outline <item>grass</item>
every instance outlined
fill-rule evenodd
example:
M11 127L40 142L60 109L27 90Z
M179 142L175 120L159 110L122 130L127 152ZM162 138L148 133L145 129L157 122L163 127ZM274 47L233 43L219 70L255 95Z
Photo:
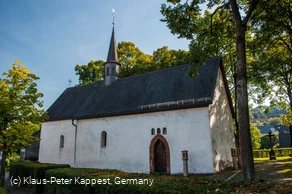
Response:
M290 178L292 178L292 158L290 156L287 156L283 157L277 157L277 160L280 161L285 162L284 167L284 173L285 177ZM270 159L268 158L254 158L254 161L267 161Z
M254 161L265 161L269 160L269 158L254 158Z
M0 194L9 194L9 189L8 191L7 187L0 187Z
M277 158L279 160L285 162L284 167L284 173L285 177L292 178L292 158L290 157L279 157L279 159Z

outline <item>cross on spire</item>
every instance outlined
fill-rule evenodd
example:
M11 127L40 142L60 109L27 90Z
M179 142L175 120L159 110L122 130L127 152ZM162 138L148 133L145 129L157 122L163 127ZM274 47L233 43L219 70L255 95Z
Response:
M114 26L115 22L115 10L113 8L112 11L113 21L112 23Z

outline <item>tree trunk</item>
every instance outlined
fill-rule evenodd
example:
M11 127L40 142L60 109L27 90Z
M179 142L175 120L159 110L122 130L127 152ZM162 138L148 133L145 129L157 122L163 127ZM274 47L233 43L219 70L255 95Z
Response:
M251 138L250 130L249 115L248 101L247 84L246 60L245 41L245 26L243 25L236 0L230 0L231 7L236 29L236 43L237 65L237 77L236 81L237 87L237 94L238 116L238 125L240 141L243 170L244 176L244 180L255 180L255 175L253 158Z
M239 137L238 122L237 104L237 79L236 81L237 77L237 75L235 72L234 78L234 82L235 98L234 106L235 114L235 120L236 136L235 138L236 148L240 148ZM236 69L235 67L235 71L236 73Z
M6 158L7 154L5 150L6 149L6 145L4 144L3 143L3 148L2 157L1 166L0 181L0 187L4 187L5 183L5 172L6 162Z
M0 187L4 187L5 183L5 175L6 161L7 151L6 144L4 141L3 145L2 158L1 163L0 182ZM4 131L6 131L8 124L8 118L4 117L3 120L3 129L2 127L1 132ZM1 134L3 134L2 132Z

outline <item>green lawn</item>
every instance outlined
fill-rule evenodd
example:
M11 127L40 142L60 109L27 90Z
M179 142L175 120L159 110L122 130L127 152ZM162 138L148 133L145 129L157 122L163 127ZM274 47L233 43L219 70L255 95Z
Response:
M279 157L279 160L277 157L277 160L283 161L285 162L284 166L285 170L284 168L285 176L291 178L292 178L292 158L288 156L289 157Z
M292 178L292 158L290 156L287 156L283 157L277 157L278 162L279 161L281 161L285 162L284 167L285 176L289 178ZM269 158L254 158L254 161L265 161L269 160Z

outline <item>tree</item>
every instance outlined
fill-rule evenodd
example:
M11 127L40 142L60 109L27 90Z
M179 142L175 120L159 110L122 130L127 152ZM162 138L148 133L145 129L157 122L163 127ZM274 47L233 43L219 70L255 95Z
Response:
M5 160L8 153L12 153L18 150L22 147L27 147L36 139L31 135L40 128L41 122L45 119L46 115L45 111L41 107L43 106L43 102L38 99L44 95L37 91L35 80L40 79L35 75L33 74L18 61L16 61L8 72L3 73L4 78L0 78L0 141L3 145L3 151L1 165L1 175L0 186L4 186L5 170Z
M98 60L94 61L92 60L86 65L76 65L75 68L76 75L79 75L79 85L85 85L96 82L103 81L104 77L104 61L102 60Z
M270 144L270 138L266 135L262 135L261 138L261 149L270 149L271 145ZM274 137L273 135L271 139L272 140L272 144L273 148L279 147L279 132L277 131L273 133Z
M260 148L261 146L261 137L260 130L256 127L251 124L250 125L251 132L252 148L255 150Z
M158 49L153 52L153 56L145 53L140 50L134 43L122 41L123 42L118 43L117 52L118 52L119 62L121 65L119 76L121 78L127 77L149 72L166 68L185 64L189 64L189 52L184 50L178 50L170 49L166 46ZM79 85L86 85L92 83L98 82L104 80L104 61L100 60L91 61L87 64L81 65L76 64L75 69L76 75L79 75Z
M137 47L135 45L133 42L127 42L123 41L119 43L118 42L118 46L117 50L119 59L119 62L121 65L119 77L127 77L147 72L151 69L153 68L151 67L152 61L152 56L144 53Z
M226 10L231 11L236 34L236 54L237 58L236 73L236 86L238 113L238 125L242 155L244 178L246 180L255 180L255 177L252 148L250 131L247 89L247 81L246 58L245 32L246 32L250 18L256 7L258 0L244 1L228 0L218 1L208 0L210 1L200 0L187 1L181 4L181 0L167 0L167 2L172 3L174 6L162 4L161 11L165 18L162 21L166 22L172 33L177 34L181 37L192 39L196 37L192 35L200 28L199 22L200 12L199 3L209 2L207 5L209 9L216 7L214 13L215 13L219 10ZM244 13L244 18L240 15Z
M275 118L271 118L268 120L268 124L271 125L275 126L280 125L282 124L280 118L274 117Z
M288 110L289 114L288 116L282 116L283 123L290 124L290 136L292 139L292 122L289 122L289 118L292 114L292 27L291 29L292 21L292 15L291 0L277 0L271 1L265 0L259 2L255 17L253 17L253 30L256 38L254 44L253 49L256 54L255 56L256 60L253 66L261 71L262 78L260 82L262 86L268 88L266 93L272 94L271 97L272 104L280 104Z
M184 50L180 50L168 49L168 47L166 46L162 46L164 47L159 48L153 52L153 64L156 70L177 66L184 64L188 64L189 62L189 52L188 52Z

